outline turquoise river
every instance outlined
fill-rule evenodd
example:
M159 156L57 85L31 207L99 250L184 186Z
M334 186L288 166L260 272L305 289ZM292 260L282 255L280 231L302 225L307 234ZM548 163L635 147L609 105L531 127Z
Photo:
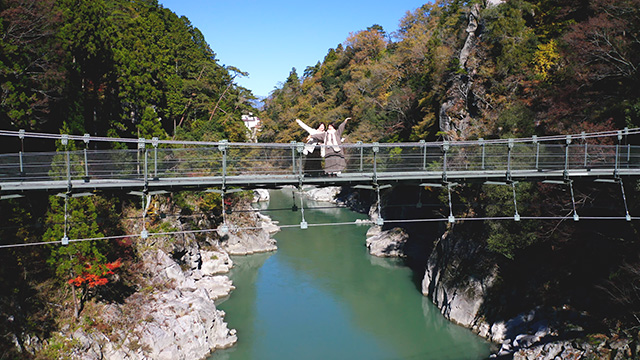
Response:
M218 307L226 312L225 320L230 327L237 330L238 343L230 349L216 351L208 360L266 359L366 359L370 360L411 359L463 360L484 359L490 355L490 345L464 328L454 325L443 318L436 307L422 295L418 284L413 281L411 271L398 260L374 257L368 254L365 244L366 226L348 225L326 226L310 226L316 224L352 222L366 217L343 208L331 208L329 203L305 202L305 207L317 208L305 210L305 218L310 225L308 229L286 228L276 234L278 251L248 256L233 257L234 265L230 276L236 288ZM290 190L271 190L271 198L266 213L281 225L300 224L301 211L292 211L292 194Z

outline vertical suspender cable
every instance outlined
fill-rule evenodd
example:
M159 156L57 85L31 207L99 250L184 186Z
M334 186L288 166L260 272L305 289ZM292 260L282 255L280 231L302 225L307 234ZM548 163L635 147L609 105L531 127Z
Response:
M520 221L520 216L518 212L516 196L515 183L516 182L511 182L513 192L514 210L515 208L514 219L516 221Z
M619 178L618 181L620 184L622 196L623 201L625 209L625 217L626 221L631 221L631 217L629 213L628 208L626 197L624 189L624 186L621 178Z
M300 228L302 229L306 229L308 228L308 224L305 219L304 214L304 200L303 198L304 196L302 192L302 188L300 185L298 188L300 200L301 208L300 206L301 214L301 219Z
M21 147L19 153L19 160L20 176L24 175L23 155L24 149L24 144L25 130L20 128L19 132L19 136L21 144Z
M68 245L69 243L69 239L67 234L68 222L68 205L69 193L65 193L64 196L64 225L63 236L61 240L61 244L64 245Z
M572 184L572 180L569 180L568 182L570 189L571 198L573 207L573 217L574 221L579 221L579 217L576 210L576 206L575 201L574 192Z
M85 173L84 180L85 182L89 182L89 178L88 159L88 153L87 155L90 138L90 134L84 134L83 138L84 144L85 142L84 153L84 163Z
M449 204L449 208L450 212L448 217L448 221L449 223L453 223L455 222L455 218L452 211L452 206L451 187L451 183L447 183L448 198Z

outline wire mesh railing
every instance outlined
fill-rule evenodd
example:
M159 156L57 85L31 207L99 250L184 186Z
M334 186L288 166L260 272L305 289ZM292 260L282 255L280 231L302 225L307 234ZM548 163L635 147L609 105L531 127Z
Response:
M143 181L205 177L226 178L242 176L259 178L282 175L293 175L301 179L324 175L323 165L324 159L320 156L321 144L311 152L305 151L305 143L278 144L211 142L183 142L137 139L111 139L115 142L137 145L135 149L91 150L87 146L81 150L61 150L54 152L20 152L0 155L0 183L39 181L77 181L137 179ZM584 136L581 141L573 141L571 136L555 138L508 139L501 141L478 140L461 142L366 143L344 144L340 146L347 164L340 174L373 174L374 180L377 175L428 173L442 174L444 179L452 173L504 172L507 176L520 170L539 171L586 169L611 169L614 174L621 169L640 169L640 147L621 143L621 132L611 132L588 142L592 137ZM29 136L30 133L0 131L0 136ZM87 137L74 138L67 135L66 141L83 141L88 144ZM607 146L601 138L614 137ZM50 135L51 139L60 140L59 136ZM636 134L635 128L626 132ZM46 134L34 134L42 138ZM98 141L109 141L108 137Z

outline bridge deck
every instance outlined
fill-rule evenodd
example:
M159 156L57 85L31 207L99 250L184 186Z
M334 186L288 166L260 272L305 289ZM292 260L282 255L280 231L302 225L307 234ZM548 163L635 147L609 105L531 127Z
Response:
M316 185L320 186L401 183L413 184L455 182L571 180L640 176L640 146L621 145L622 132L607 134L617 137L618 145L611 145L611 140L598 138L597 142L583 134L581 140L571 136L545 139L519 139L442 143L344 144L343 148L347 165L341 175L329 177L322 173L322 158L305 155L303 143L280 144L204 143L191 142L182 144L169 141L152 141L153 148L148 147L149 141L144 139L113 139L103 138L99 141L124 141L137 144L137 149L109 150L90 150L88 136L75 139L84 141L86 149L52 152L22 152L10 154L0 154L0 194L7 194L31 191L72 191L132 189L193 189L241 187L250 188L270 188L287 185ZM24 133L0 131L2 135L26 136Z
M258 175L216 176L209 176L178 178L163 178L146 180L142 178L116 179L72 179L71 182L64 180L6 181L0 182L1 193L15 193L27 191L46 191L51 192L72 190L77 191L102 190L134 190L146 188L150 190L193 189L201 189L223 187L260 188L272 188L289 185L296 186L300 185L335 186L373 184L374 173L368 173L344 173L334 177L318 176L301 178L295 174L262 176ZM561 180L567 179L591 181L597 179L610 179L622 176L640 176L640 169L611 169L570 169L566 173L562 170L515 170L511 172L510 181L528 181ZM445 173L441 171L417 171L415 172L386 172L377 174L377 184L386 184L405 183L409 184L434 183L442 183ZM507 177L504 171L494 170L484 171L450 171L446 173L448 182L461 182L506 181Z

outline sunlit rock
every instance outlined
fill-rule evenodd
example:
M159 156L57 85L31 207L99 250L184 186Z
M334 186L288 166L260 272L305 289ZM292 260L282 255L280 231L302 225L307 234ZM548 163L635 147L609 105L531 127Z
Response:
M305 189L304 194L310 199L316 201L326 202L330 202L335 203L335 198L341 192L341 187L312 187L314 188Z
M254 189L253 192L254 196L252 200L252 202L256 203L257 202L268 202L270 199L270 195L268 190L264 189Z
M405 250L405 246L409 235L401 228L393 228L393 229L380 232L366 239L366 245L371 255L382 257L406 257Z

